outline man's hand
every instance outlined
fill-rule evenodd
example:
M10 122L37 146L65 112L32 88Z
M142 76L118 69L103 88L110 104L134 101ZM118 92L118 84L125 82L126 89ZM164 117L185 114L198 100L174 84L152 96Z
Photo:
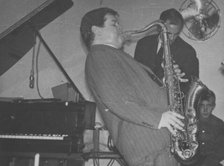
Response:
M171 111L168 111L163 113L158 127L159 129L163 127L166 127L171 133L171 134L175 135L174 127L175 128L183 131L184 123L180 120L185 118L181 115L175 112Z
M174 71L176 74L180 82L187 82L190 80L187 79L182 78L185 76L185 73L180 70L179 65L175 64L173 65Z

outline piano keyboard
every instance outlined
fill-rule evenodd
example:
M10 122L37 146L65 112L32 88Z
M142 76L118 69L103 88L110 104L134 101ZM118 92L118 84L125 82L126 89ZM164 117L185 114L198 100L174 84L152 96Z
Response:
M51 153L72 153L81 152L84 146L83 141L83 131L89 126L88 128L93 128L94 121L89 119L91 117L95 117L95 106L96 107L95 103L89 102L78 103L70 102L62 102L64 101L52 102L45 100L40 102L29 100L28 101L14 102L0 102L0 108L5 108L0 110L0 153L17 152L28 152ZM93 112L93 114L89 112Z
M40 140L64 140L66 136L67 137L69 136L65 134L59 135L61 134L2 134L4 135L0 135L0 140L1 138L6 139L25 139Z

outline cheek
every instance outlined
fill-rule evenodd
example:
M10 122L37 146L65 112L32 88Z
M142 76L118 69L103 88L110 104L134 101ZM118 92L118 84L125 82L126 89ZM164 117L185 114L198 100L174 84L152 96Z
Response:
M199 114L203 114L203 109L200 109L199 112Z
M116 29L112 29L110 32L112 38L117 38L119 35L118 31Z
M208 111L211 115L213 109L208 109Z

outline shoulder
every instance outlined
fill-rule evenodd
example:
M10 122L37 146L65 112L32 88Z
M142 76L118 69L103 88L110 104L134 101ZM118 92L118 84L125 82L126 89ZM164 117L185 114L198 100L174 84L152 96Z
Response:
M175 41L175 45L178 47L182 48L195 54L196 54L196 52L194 48L192 47L194 46L192 46L181 38L182 37L177 37L177 39Z
M119 50L111 47L110 46L102 45L95 45L91 47L91 49L88 54L86 60L86 65L91 66L95 66L97 68L101 67L99 66L104 66L104 64L112 64L117 63L113 61L117 61L116 55L121 54Z
M89 56L90 54L93 59L100 59L98 58L102 59L100 58L106 59L104 58L108 59L107 58L111 59L115 58L113 56L117 54L121 54L123 53L119 50L121 49L117 49L110 46L104 45L94 45L95 46L92 46L89 54Z
M112 48L113 50L113 48L106 45L94 45L92 46L90 51L91 55L96 55L101 54L99 55L106 53L104 52L109 52Z
M224 129L224 121L217 117L218 116L212 115L211 114L211 118L213 125L222 126Z
M158 35L150 35L152 36L147 36L141 39L136 43L138 44L142 44L148 42L146 43L156 41L158 37Z

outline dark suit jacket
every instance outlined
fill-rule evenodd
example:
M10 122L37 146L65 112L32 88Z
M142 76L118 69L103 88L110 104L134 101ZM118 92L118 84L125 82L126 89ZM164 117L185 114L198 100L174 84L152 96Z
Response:
M198 134L199 144L199 154L196 159L198 159L194 163L190 165L185 165L188 166L221 166L220 161L224 160L224 122L213 114L211 114L209 118L205 121L200 121L199 119L199 130Z
M87 58L85 68L87 84L94 97L105 124L111 135L114 143L120 152L124 157L130 166L142 165L147 163L150 166L175 166L177 163L170 153L169 144L170 146L170 134L166 128L158 129L158 125L160 121L163 112L168 110L166 91L164 87L161 87L151 79L141 65L129 55L120 50L104 45L93 45Z
M193 47L184 41L184 40L179 37L177 37L170 47L171 54L173 55L173 59L175 63L179 65L180 69L186 74L184 78L186 78L190 79L192 76L199 77L199 62L196 56L196 53ZM161 79L164 75L164 71L161 66L162 60L162 58L157 55L158 35L151 35L153 36L148 36L138 41L138 42L136 46L134 58L139 62L147 66ZM187 91L189 87L189 82L187 83L180 83L182 91L186 94Z

